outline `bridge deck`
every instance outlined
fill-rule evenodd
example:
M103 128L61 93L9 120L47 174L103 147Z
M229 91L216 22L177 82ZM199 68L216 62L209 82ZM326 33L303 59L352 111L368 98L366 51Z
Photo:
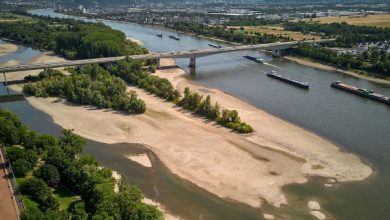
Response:
M303 42L298 41L294 41L290 42L283 42L263 44L251 45L235 46L219 48L197 49L176 52L152 53L140 55L127 56L131 59L138 60L142 60L166 58L187 58L208 56L211 55L225 53L248 50L260 49L264 50L281 49L286 49L294 46L298 44ZM0 72L14 72L30 70L50 68L64 67L73 66L77 66L96 63L107 63L116 62L122 60L126 58L125 56L120 56L118 57L113 57L99 58L79 60L69 61L56 62L33 64L18 65L6 66L0 67ZM303 41L306 43L314 44L315 43L324 43L334 41L334 39L320 39L322 40Z

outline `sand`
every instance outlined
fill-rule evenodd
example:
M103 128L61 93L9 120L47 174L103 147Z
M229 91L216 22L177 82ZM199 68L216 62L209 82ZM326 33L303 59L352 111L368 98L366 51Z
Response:
M8 43L4 43L6 44L0 44L0 56L3 56L9 53L11 53L17 50L17 45Z
M200 93L210 94L213 100L219 102L222 106L238 110L242 120L252 125L255 130L253 134L241 135L191 114L163 100L147 93L140 89L129 86L128 90L135 90L145 102L147 107L145 114L137 115L127 115L112 111L101 110L86 106L77 106L52 97L47 99L31 97L26 98L30 104L52 116L55 122L65 128L72 129L78 134L90 139L106 143L118 143L127 142L144 144L157 154L163 163L175 174L223 198L228 198L248 204L254 207L260 207L264 200L277 207L288 203L281 187L293 183L303 183L307 181L308 176L322 176L335 179L339 182L355 181L365 179L372 173L372 169L361 162L360 158L355 155L341 151L336 145L312 133L254 107L234 97L217 90L194 84L187 80L184 70L175 68L156 71L157 75L168 78L176 87L182 89L187 86Z
M141 40L131 37L126 37L126 39L127 39L138 44L139 45L143 45L143 42Z
M325 220L326 219L326 215L320 211L321 207L319 203L318 202L314 200L310 200L308 203L308 208L310 209L310 213L317 218L321 220Z
M299 63L299 64L311 67L322 70L331 71L335 71L352 76L358 78L363 79L374 82L387 85L390 85L390 77L387 79L375 78L377 77L367 75L359 74L355 72L340 69L327 65L311 61L311 60L306 59L298 57L288 56L284 56L283 58Z
M145 154L133 154L127 155L127 158L145 167L150 168L152 167L152 164L147 154L143 153Z

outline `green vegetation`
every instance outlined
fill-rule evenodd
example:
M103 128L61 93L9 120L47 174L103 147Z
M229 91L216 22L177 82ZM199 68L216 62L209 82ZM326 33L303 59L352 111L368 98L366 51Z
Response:
M369 42L384 41L390 39L390 28L381 28L364 26L360 26L350 25L346 23L337 23L323 24L317 23L307 22L301 21L303 22L288 22L284 24L284 30L296 31L304 33L316 32L318 33L322 32L329 37L335 37L336 41L329 45L340 47L350 47L357 43L365 42Z
M271 34L261 33L248 34L235 28L231 28L212 26L205 25L196 23L186 22L177 22L172 24L168 24L168 27L178 31L211 37L214 37L233 42L249 44L253 44L270 43L278 41L287 41L292 40L288 36L276 35Z
M115 30L101 23L89 23L72 19L64 19L39 16L28 16L28 14L22 14L30 19L25 19L14 22L0 22L0 37L11 39L21 43L33 46L43 50L52 50L61 55L69 59L93 58L139 54L147 53L147 50L126 39L125 35L121 31Z
M60 97L74 103L92 105L101 108L105 108L119 110L129 113L143 113L146 108L145 103L141 100L137 98L137 94L133 91L129 93L126 92L126 83L121 79L111 75L108 71L96 64L94 65L88 65L80 72L74 71L70 76L65 76L58 74L52 74L40 81L35 83L29 83L24 86L23 91L28 94L38 97L46 97L51 96ZM40 75L46 75L41 73Z
M184 92L184 96L178 103L178 105L188 110L195 112L195 113L205 117L208 119L216 121L220 124L235 131L242 133L249 133L253 132L253 128L249 125L241 121L237 111L233 110L223 109L221 115L219 103L212 105L210 96L207 96L205 100L202 95L192 91L188 88L185 88Z
M64 76L64 75L61 71L53 69L47 69L46 71L42 71L37 75L29 75L23 78L26 80L30 82L36 82L49 77L54 77L58 76L59 77Z
M340 68L361 70L377 74L388 77L390 76L390 62L387 53L383 52L379 53L377 50L370 52L364 52L362 56L355 56L348 54L339 54L331 49L318 47L313 46L304 44L305 45L300 45L292 50L295 54L302 56L311 58Z
M183 108L191 111L208 119L216 121L220 124L241 133L251 133L253 130L251 126L241 121L236 110L226 110L220 111L220 107L218 103L212 105L210 96L207 96L205 100L201 95L186 88L184 92L184 95L181 99L181 94L179 90L175 89L172 85L169 80L145 73L142 67L142 63L140 62L129 60L125 60L118 62L118 64L108 68L111 73L120 77L129 83L144 89L149 92L156 95L161 98L175 103Z
M142 192L136 187L130 186L123 182L119 183L119 193L114 192L114 186L116 182L112 176L111 170L100 167L98 162L91 156L81 154L86 143L84 139L74 134L69 130L64 130L59 138L49 135L42 135L30 130L22 124L19 118L11 112L0 108L0 143L5 145L13 169L18 166L16 162L20 160L27 161L30 171L17 179L26 209L21 214L21 220L41 219L45 220L54 219L58 220L101 219L146 219L151 220L164 218L162 213L152 206L142 203Z

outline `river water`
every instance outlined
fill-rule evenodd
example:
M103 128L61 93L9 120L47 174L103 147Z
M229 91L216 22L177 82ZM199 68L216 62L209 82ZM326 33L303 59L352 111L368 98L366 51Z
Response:
M313 178L307 184L286 186L285 189L291 205L276 210L267 205L263 208L269 212L292 216L293 219L311 219L305 208L308 199L317 198L329 216L338 219L390 219L390 131L390 107L380 103L369 100L334 89L329 86L332 81L338 80L364 88L372 89L390 97L390 87L351 77L335 72L319 70L301 65L282 59L275 59L262 52L250 51L204 57L197 60L196 75L191 78L196 82L225 91L275 115L314 132L338 144L341 149L360 155L364 161L373 166L376 171L374 175L365 181L337 185L332 188L324 187L322 178ZM85 151L94 155L105 165L122 173L129 182L139 185L148 197L156 198L175 214L192 219L258 219L259 211L240 204L219 199L187 182L178 179L167 171L153 154L140 146L130 147L126 144L108 145L89 141ZM225 45L214 41L176 33L159 28L128 23L100 20L113 28L123 31L127 36L142 40L147 49L158 52L175 51L196 48L208 48L208 43ZM26 101L1 104L16 111L24 121L34 128L44 132L52 133L54 124L47 115L29 106ZM267 78L263 71L276 70L292 77L312 83L312 88L308 91L302 90L284 83ZM127 160L122 155L128 151L147 151L159 167L149 171ZM71 17L56 13L49 9L30 11L35 14L48 15L55 17ZM263 58L267 64L262 65L243 59L241 55L250 55ZM187 70L188 60L178 59L178 65ZM167 35L178 35L182 40L176 41L168 38ZM155 36L160 33L164 35L162 39Z

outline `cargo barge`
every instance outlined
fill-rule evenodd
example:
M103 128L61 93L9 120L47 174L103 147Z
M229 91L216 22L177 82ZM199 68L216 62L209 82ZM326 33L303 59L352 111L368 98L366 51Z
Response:
M170 35L169 37L175 40L180 40L180 38L176 36Z
M161 34L156 34L156 36L162 38L164 36Z
M221 46L209 43L208 45L211 47L218 48L223 48Z
M263 59L250 56L245 56L247 55L243 56L245 58L249 60L254 61L260 63L264 63Z
M381 94L375 92L371 90L365 89L360 88L343 83L339 81L338 81L331 83L331 87L346 91L360 96L364 97L390 105L390 98Z
M293 79L291 79L285 76L280 75L275 71L270 71L265 74L269 77L274 78L279 80L290 84L301 88L308 89L310 88L310 84L305 82L303 82Z

